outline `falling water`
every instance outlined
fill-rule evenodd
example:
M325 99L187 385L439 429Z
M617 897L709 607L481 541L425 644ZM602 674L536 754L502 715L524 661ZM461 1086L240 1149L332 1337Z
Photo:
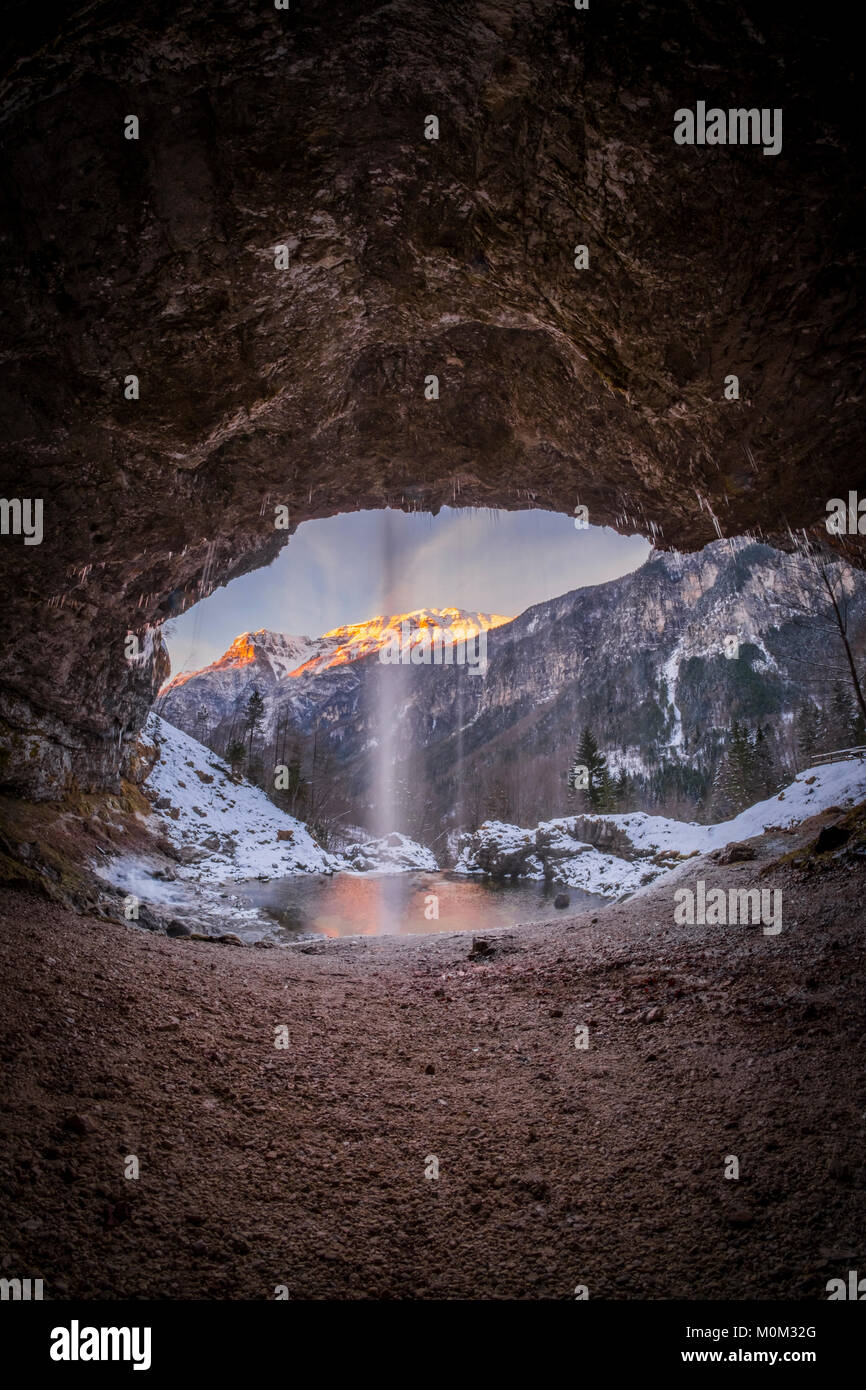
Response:
M386 835L397 829L396 778L396 731L401 667L382 664L377 674L374 726L375 748L373 790L373 824L376 837ZM398 577L396 571L398 546L395 531L395 516L385 509L381 514L380 535L381 577L381 612L386 615L394 611ZM400 930L395 902L387 892L387 880L379 880L380 889L378 896L380 933L392 933Z

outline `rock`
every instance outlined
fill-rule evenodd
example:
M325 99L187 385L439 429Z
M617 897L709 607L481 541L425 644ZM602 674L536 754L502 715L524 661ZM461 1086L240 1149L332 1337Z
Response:
M187 925L176 919L172 919L168 924L166 928L166 933L169 937L176 938L188 937L192 935L191 929Z
M750 861L755 859L755 850L753 846L743 842L732 842L719 852L717 862L721 865Z
M219 835L211 834L204 838L201 842L202 847L215 852L219 851L221 843Z
M205 851L195 846L184 845L180 847L178 851L180 861L185 865L189 865L201 862L207 855Z
M850 837L851 831L845 826L838 824L823 826L816 839L814 845L814 850L818 855L835 849L846 843Z
M647 1023L662 1022L665 1018L665 1009L661 1006L653 1006L642 1015L642 1021Z
M555 896L553 904L556 909L563 909L569 907L570 903L570 897L568 893L564 892L560 892Z
M469 953L469 959L473 960L477 959L490 957L495 953L495 949L487 939L479 937L473 937L471 949Z
M138 907L138 917L125 924L156 933L165 932L165 919L145 903L140 903ZM124 916L123 921L127 922Z
M74 1112L66 1115L62 1122L62 1129L80 1136L84 1136L93 1132L93 1125L89 1118L79 1112Z
M434 1075L436 1070L435 1065L431 1063L425 1067L425 1075Z
M744 1207L732 1207L727 1211L728 1220L731 1225L742 1228L748 1227L754 1224L754 1215Z
M294 831L290 829L282 829L277 832L277 837L278 841L293 841L294 837Z
M237 934L231 933L224 933L213 938L220 943L242 946L246 944Z

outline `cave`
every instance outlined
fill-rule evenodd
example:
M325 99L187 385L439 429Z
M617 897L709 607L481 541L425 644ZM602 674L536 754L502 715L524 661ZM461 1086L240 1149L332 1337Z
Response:
M822 523L827 499L858 485L863 431L860 407L862 140L854 83L829 15L810 6L751 7L748 21L720 2L672 16L666 6L627 2L612 15L552 3L365 6L311 3L250 18L245 5L228 3L218 21L192 5L144 5L127 17L102 3L84 21L22 6L4 38L7 74L2 117L5 311L11 346L4 375L3 495L42 494L45 538L38 546L3 536L3 785L15 795L56 798L65 786L114 787L161 675L158 641L138 664L125 661L127 633L143 635L216 585L269 560L301 520L369 506L439 509L443 504L588 510L594 523L642 530L658 543L689 550L721 535L755 532L779 540ZM674 112L698 96L726 98L733 73L739 103L796 112L776 158L753 147L681 146L674 141ZM424 138L428 113L438 116L438 140ZM588 268L575 270L575 247L588 248ZM728 376L739 378L738 398L725 396Z
M4 320L0 680L0 854L4 963L27 987L9 995L3 1061L16 1074L9 1120L24 1158L3 1183L32 1219L7 1218L16 1279L41 1278L58 1298L474 1298L577 1297L807 1299L848 1275L863 1189L853 1151L854 1093L835 1052L843 1038L852 1076L863 1074L857 995L862 973L864 807L826 802L804 830L762 823L760 846L714 848L699 864L744 892L759 870L783 883L796 946L763 987L766 940L677 936L661 891L541 932L425 945L411 988L399 958L312 943L290 956L130 930L101 897L83 861L144 840L151 708L170 675L162 628L223 586L272 563L305 523L370 510L434 514L451 507L549 512L650 540L658 555L691 556L722 540L793 554L805 546L855 570L866 568L858 521L863 478L864 150L859 59L834 9L809 3L516 0L299 0L291 5L98 0L82 9L14 2L2 36L0 222ZM239 1211L234 1177L214 1196L202 1160L183 1192L180 1152L189 1126L226 1175L245 1144L262 1151L255 1181L278 1202L268 1163L295 1163L289 1187L306 1224L288 1271L259 1209ZM473 1119L446 1132L478 1158L441 1226L430 1215L432 1136L452 1101ZM562 1118L575 1125L603 1097L595 1128L625 1186L606 1174L571 1192ZM761 1164L753 1184L701 1182L753 1107ZM348 1061L368 1018L380 1020L361 1050L400 1134L394 1151L364 1110L371 1093ZM252 995L259 990L271 1052L254 1081L220 1013L220 989L246 1043L261 1043ZM152 1199L106 1162L101 1141L125 1158L141 1149L163 1185ZM272 1084L287 1010L300 1039L289 1109ZM597 1015L608 1062L589 1051L587 1093L575 1094L564 1069ZM441 1078L464 1063L477 1093L502 1094L495 1122L461 1089L436 1097ZM725 142L682 138L690 112L729 114ZM576 1234L587 1224L616 1259L582 1268ZM480 1268L471 1227L492 1220L500 1267ZM367 1223L353 1228L350 1210L370 1173L381 1174ZM321 1107L339 1124L346 1169L331 1194L334 1141ZM26 1101L33 1076L49 1098L30 1138ZM786 1096L800 1088L796 1136L782 1118ZM468 981L502 986L485 1013ZM767 1267L741 1272L766 1230ZM98 1000L98 1035L75 999ZM636 1172L640 1144L653 1156L651 1179ZM135 1232L131 1253L111 1246L118 1229ZM507 1235L507 1202L519 1212L520 1238ZM715 1232L688 1264L695 1229ZM291 1013L282 968L306 1008ZM155 1087L127 1113L127 1092ZM393 1049L397 1012L411 1027ZM323 1245L316 1222L337 1210ZM169 1052L181 1037L189 1071ZM529 1015L539 1033L521 1052ZM573 970L584 992L574 1018Z

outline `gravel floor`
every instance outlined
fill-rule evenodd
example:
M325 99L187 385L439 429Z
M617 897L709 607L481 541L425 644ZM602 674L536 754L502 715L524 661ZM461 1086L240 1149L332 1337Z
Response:
M773 938L756 927L676 927L671 885L602 912L488 934L491 952L470 957L472 937L447 935L335 941L309 949L265 949L173 940L73 914L18 892L0 898L2 978L2 1274L44 1278L46 1297L273 1299L278 1286L297 1298L573 1298L579 1284L594 1298L825 1298L826 1280L865 1266L863 1144L866 1110L863 1021L866 869L840 859L818 874L781 867L760 882L784 888L784 930ZM723 867L694 860L682 881L749 887L778 847L766 840L756 862ZM738 1159L739 1179L725 1179L726 1157ZM134 1154L141 1176L125 1177Z

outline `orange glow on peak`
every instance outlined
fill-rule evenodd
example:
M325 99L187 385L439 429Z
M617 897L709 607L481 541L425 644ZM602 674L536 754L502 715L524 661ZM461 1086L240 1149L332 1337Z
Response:
M394 615L380 615L362 622L340 626L327 632L322 640L337 643L332 650L309 660L288 674L293 678L351 663L380 650L392 639L402 639L404 622L409 629L409 644L427 632L437 631L447 645L461 643L473 638L479 633L512 622L513 617L499 614L467 613L453 606L441 609L427 608Z

